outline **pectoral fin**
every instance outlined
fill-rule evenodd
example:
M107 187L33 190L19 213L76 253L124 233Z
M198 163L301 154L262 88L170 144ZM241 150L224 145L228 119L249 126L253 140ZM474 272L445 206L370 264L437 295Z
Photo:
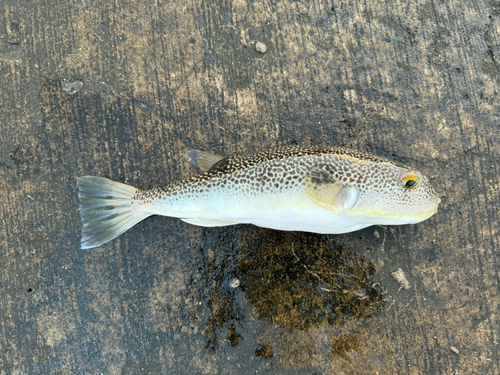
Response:
M346 186L325 171L313 171L306 182L306 189L305 196L319 206L328 211L335 213L347 212L354 207L359 197L359 192L357 188L352 186Z
M206 172L210 170L214 164L225 158L222 156L212 154L199 150L191 150L187 152L186 151L185 156L192 164Z
M213 227L226 226L238 224L238 223L227 221L215 219L194 218L190 219L180 219L183 221L190 224L199 226L208 227Z

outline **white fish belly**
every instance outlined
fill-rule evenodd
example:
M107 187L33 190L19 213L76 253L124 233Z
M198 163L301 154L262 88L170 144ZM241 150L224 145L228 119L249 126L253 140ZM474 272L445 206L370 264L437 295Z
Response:
M200 198L183 199L174 207L157 202L152 213L160 215L169 216L185 219L199 219L229 222L236 224L251 224L262 227L287 231L302 231L327 234L338 234L353 231L374 224L359 216L351 216L347 214L337 214L323 209L315 204L298 192L289 192L289 194L238 195L240 194L213 195L204 199Z
M360 222L360 217L353 217L346 214L336 214L325 210L321 208L313 208L302 209L286 208L277 209L271 212L256 212L254 213L248 212L248 218L237 222L242 223L244 222L253 224L257 226L279 230L290 231L301 231L325 234L338 234L345 233L357 230L373 224L362 219Z
M206 224L197 224L208 226L217 226L217 220L224 222L236 224L251 224L262 227L286 231L301 231L325 234L339 234L355 231L373 225L396 225L417 223L421 221L408 218L389 216L379 216L345 212L341 213L335 213L321 208L304 196L301 192L289 191L288 194L258 194L254 195L224 194L210 195L206 198L194 197L181 199L174 207L170 204L165 204L157 201L150 213L159 215L175 217L183 219L204 219ZM214 225L209 225L209 220L214 220Z
M247 221L243 220L235 219L238 223L250 223L262 227L286 231L301 231L325 234L339 234L351 232L365 228L374 225L393 225L414 224L422 221L426 219L417 219L389 217L357 214L341 213L333 213L320 208L297 209L283 208L267 213L257 212L253 215L249 212Z

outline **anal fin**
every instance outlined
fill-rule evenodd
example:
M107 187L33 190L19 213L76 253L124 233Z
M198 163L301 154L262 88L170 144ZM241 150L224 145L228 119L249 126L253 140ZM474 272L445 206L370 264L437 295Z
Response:
M239 223L216 219L193 218L188 218L190 219L180 219L183 221L190 224L199 226L208 227L216 227L234 225Z

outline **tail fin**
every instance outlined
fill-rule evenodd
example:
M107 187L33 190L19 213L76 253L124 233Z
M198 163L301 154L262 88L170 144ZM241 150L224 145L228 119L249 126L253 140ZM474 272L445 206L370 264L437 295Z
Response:
M113 239L150 215L148 214L141 215L132 210L131 199L138 189L131 186L104 178L89 176L84 176L77 179L77 184L79 189L80 211L83 227L83 233L81 243L81 248L85 249L99 246Z

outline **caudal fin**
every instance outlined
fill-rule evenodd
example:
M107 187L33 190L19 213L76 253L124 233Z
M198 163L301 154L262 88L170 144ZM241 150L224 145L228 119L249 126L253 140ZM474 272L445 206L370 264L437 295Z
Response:
M132 186L110 180L105 178L89 176L84 176L77 179L77 184L79 189L80 211L83 227L81 245L82 249L97 247L113 239L150 215L137 213L132 209L131 200L134 194L138 189Z

